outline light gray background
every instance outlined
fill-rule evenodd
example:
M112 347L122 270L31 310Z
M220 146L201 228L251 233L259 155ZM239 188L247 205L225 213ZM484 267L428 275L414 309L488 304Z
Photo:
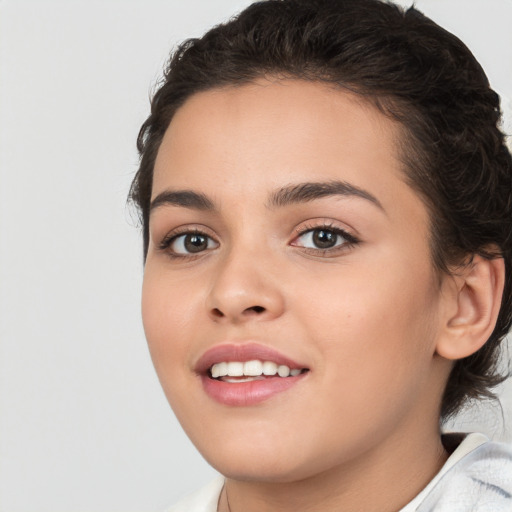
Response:
M141 327L139 301L142 267L139 235L124 201L137 163L135 137L148 112L148 97L170 49L178 40L197 35L250 3L244 0L58 1L0 0L0 512L125 512L158 511L211 478L215 472L198 456L171 413L153 371ZM512 99L512 0L418 0L417 6L466 41L485 67L495 88ZM506 385L501 393L509 433L503 429L498 408L480 410L486 432L497 439L512 440L512 384ZM464 419L454 428L472 428L471 420ZM512 132L510 111L508 131Z

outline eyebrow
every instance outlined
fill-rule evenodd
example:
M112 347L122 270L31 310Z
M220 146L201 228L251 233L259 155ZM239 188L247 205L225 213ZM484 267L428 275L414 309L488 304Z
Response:
M271 194L266 205L269 209L278 208L293 204L297 204L311 201L330 196L341 196L362 198L372 203L385 212L381 203L374 195L363 189L344 181L335 180L327 182L308 182L288 185L279 189ZM150 212L162 206L170 205L203 211L218 211L214 203L206 194L188 190L165 190L152 201L150 207Z
M208 198L205 194L200 193L189 190L181 190L177 191L167 190L161 193L151 202L150 211L152 211L159 207L166 205L177 206L204 211L212 211L216 210L215 206L212 200Z
M341 195L339 196L356 197L369 201L385 212L384 208L380 202L374 195L363 189L344 181L333 180L328 182L310 182L288 185L278 190L271 194L268 204L269 208L281 207L294 204L312 201L323 197Z

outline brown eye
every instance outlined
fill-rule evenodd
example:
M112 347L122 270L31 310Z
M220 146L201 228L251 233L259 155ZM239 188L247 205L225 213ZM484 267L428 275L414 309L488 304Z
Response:
M206 235L201 233L184 233L173 238L169 246L169 250L173 253L179 255L196 254L216 247L219 245L213 239Z
M327 258L340 256L360 243L359 239L342 229L331 225L318 225L320 226L305 228L291 243L292 246L301 248L305 253L318 256L323 258Z
M348 237L345 237L343 232L333 229L317 228L315 229L311 229L304 232L297 238L298 244L293 244L310 249L318 249L322 250L329 249L342 245L349 242Z
M184 237L184 246L187 251L193 253L202 251L207 249L208 245L208 239L206 236L195 234L189 234Z
M312 240L315 246L318 248L324 249L333 247L336 245L339 235L331 231L326 230L322 229L315 229L312 233Z

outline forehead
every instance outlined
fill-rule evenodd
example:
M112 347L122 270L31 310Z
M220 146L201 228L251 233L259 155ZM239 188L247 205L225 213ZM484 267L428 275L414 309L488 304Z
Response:
M357 158L362 148L368 148L377 159L385 153L388 158L396 153L395 141L400 132L400 125L381 114L377 109L358 95L322 83L296 80L262 80L238 87L219 88L195 94L176 112L164 137L156 160L155 180L161 170L172 164L176 168L186 163L190 169L203 152L207 151L227 160L229 155L250 158L252 150L256 153L252 159L255 163L260 162L265 155L280 164L282 160L293 155L300 156L304 165L308 165L313 169L318 166L309 161L329 157L335 149L340 153Z

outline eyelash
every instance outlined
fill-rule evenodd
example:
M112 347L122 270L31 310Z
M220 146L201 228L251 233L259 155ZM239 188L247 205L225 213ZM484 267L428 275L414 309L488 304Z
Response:
M330 223L325 223L317 225L307 225L298 231L294 239L294 241L310 232L319 231L326 231L331 233L344 239L344 242L331 248L310 248L304 247L302 248L306 253L318 256L337 256L340 252L344 252L361 242L357 238L346 231Z
M301 237L310 232L319 231L326 231L343 238L345 243L329 248L314 248L302 247L303 251L309 254L324 256L335 256L339 253L348 250L360 242L358 239L346 231L340 228L327 223L316 225L309 225L297 231L292 242L294 242ZM196 254L193 253L185 254L176 253L169 250L172 244L180 237L186 235L196 235L205 237L213 241L218 244L217 240L205 232L197 228L192 229L185 227L166 235L159 245L160 250L167 253L170 258L175 259L183 259L192 260L203 256L205 251L201 251ZM301 247L292 243L290 244L295 247Z
M185 259L189 260L197 258L203 256L202 252L195 254L192 253L188 254L182 254L174 252L170 250L171 245L180 237L186 235L196 235L205 237L218 243L214 238L205 232L197 228L190 228L184 227L165 236L163 240L160 242L159 247L160 250L167 253L170 258L175 259Z

